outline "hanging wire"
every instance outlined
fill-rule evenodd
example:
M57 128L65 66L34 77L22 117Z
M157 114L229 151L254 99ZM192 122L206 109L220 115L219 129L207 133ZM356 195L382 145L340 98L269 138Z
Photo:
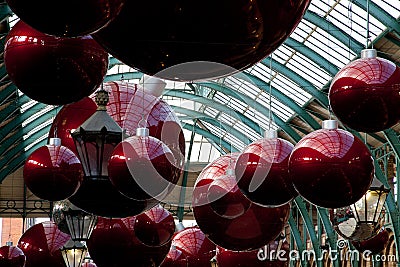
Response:
M369 9L369 0L367 0L366 7L367 16L366 17L366 25L367 23L366 28L366 48L368 48L370 42L370 38L369 23L369 18L370 14Z
M353 12L352 7L352 1L349 1L348 10L348 15L350 27L350 31L348 43L348 59L351 60L351 43L353 28L353 20L352 16Z
M272 71L272 67L273 53L272 53L270 57L270 73L269 90L269 108L268 125L268 130L271 130L272 111L272 79L273 75Z

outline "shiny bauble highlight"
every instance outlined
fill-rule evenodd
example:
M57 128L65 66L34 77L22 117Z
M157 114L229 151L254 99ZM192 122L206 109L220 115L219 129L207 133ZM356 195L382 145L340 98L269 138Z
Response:
M0 266L5 267L24 267L26 262L26 257L24 253L21 249L16 246L9 245L5 245L5 246L0 247Z

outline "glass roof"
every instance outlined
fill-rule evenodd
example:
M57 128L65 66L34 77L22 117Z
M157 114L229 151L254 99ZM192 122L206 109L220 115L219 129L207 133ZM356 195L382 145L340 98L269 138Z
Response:
M307 133L320 127L321 120L329 116L327 93L329 83L336 73L348 63L358 57L362 49L366 48L368 35L373 45L389 33L399 36L400 0L349 1L345 0L312 0L307 12L298 26L286 41L270 55L260 62L238 74L214 80L190 83L168 81L163 97L174 108L185 129L185 139L189 148L192 131L195 130L191 161L208 162L229 151L240 151L249 143L262 137L266 128L279 129L282 136L294 143ZM18 153L28 155L36 148L45 143L50 125L60 107L41 104L28 98L19 91L18 100L19 105L15 107L21 114L23 132L22 139L23 147ZM125 80L138 84L142 74L110 57L110 68L105 80ZM13 165L14 159L8 161L4 168L10 172L22 164L24 157L18 157ZM386 57L391 55L391 51L378 50L378 56ZM12 27L19 18L10 15L8 24Z

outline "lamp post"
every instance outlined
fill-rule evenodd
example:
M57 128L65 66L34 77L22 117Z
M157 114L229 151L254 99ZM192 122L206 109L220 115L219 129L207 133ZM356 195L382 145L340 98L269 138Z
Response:
M351 241L363 241L371 238L378 234L384 223L384 204L391 189L386 188L375 176L369 188L367 191L359 200L352 205L337 209L331 209L330 214L331 220L334 227L338 234L344 238Z
M81 267L82 264L87 252L87 247L82 243L78 241L74 241L71 239L61 248L61 252L65 263L67 267Z
M108 179L108 161L116 145L122 140L123 132L121 127L107 114L106 106L109 100L108 92L103 89L101 89L96 92L95 101L98 106L97 111L78 128L73 132L71 134L84 170L85 178L100 179Z
M68 231L73 241L87 241L96 225L97 221L97 216L93 214L88 213L80 209L67 200L60 201L55 203L53 211L53 216L57 218L59 224L64 219L68 227Z
M383 208L388 194L389 194L390 190L383 185L375 176L370 187L364 196L350 207L359 228L363 230L360 239L368 239L363 237L373 235L381 228L379 220Z

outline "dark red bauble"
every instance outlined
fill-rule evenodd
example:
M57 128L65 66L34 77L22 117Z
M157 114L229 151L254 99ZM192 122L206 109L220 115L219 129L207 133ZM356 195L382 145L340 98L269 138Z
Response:
M205 2L181 1L166 2L157 0L136 2L127 0L120 13L110 24L93 34L94 38L112 55L129 66L152 76L166 69L182 63L193 62L214 62L229 66L240 71L253 65L267 56L282 44L293 31L300 21L309 5L310 1L304 0L250 1L213 1L209 0ZM186 81L219 77L233 74L220 66L213 69L206 68L193 70L189 68L182 68L181 72L165 73L161 78ZM126 29L135 29L135 34L131 36L129 41L123 37L127 34ZM141 27L137 27L137 21L148 21L150 17L153 23L143 23ZM202 18L207 13L207 20ZM133 43L136 49L131 49Z
M232 250L240 251L257 249L275 239L283 229L289 217L290 203L272 208L261 206L252 202L247 210L241 215L231 219L218 215L209 201L208 196L209 188L213 183L226 169L239 154L234 153L223 156L211 163L201 172L196 181L192 196L192 200L193 214L200 229L206 234L209 239L217 245ZM240 190L236 191L241 194Z
M23 177L26 185L34 195L42 199L52 201L57 201L66 199L74 194L80 186L83 180L83 169L81 163L76 155L68 148L64 146L48 144L39 148L32 152L25 162L23 170Z
M108 53L89 35L73 38L63 38L47 35L32 28L20 19L13 27L7 35L4 50L4 63L10 79L21 91L31 98L40 102L53 105L62 105L78 101L94 92L104 79L108 68Z
M173 246L171 246L170 250L167 255L163 262L161 263L160 267L188 267L188 263L187 256L184 252L177 248Z
M125 119L121 127L126 130L127 134L131 136L135 135L137 127L147 127L149 130L149 135L154 137L160 140L168 146L173 153L176 159L176 166L180 168L180 173L183 170L185 158L185 140L182 126L179 119L170 105L165 101L148 93L139 85L127 83L129 84L127 86L133 90L134 94L126 110L126 114ZM118 85L121 87L125 85L123 82ZM143 117L145 121L145 125L143 125Z
M144 244L148 246L153 246L157 247L162 246L171 241L173 237L175 230L175 223L173 215L167 210L160 205L158 205L147 211L136 216L136 219L134 228L135 236Z
M308 201L314 205L326 208L340 208L353 204L361 198L367 191L371 185L374 174L374 165L372 156L368 148L360 139L349 132L341 129L337 129L337 121L330 120L323 123L336 122L336 126L331 128L324 127L305 136L296 144L289 158L289 171L291 179L298 193Z
M113 218L122 218L130 216L134 216L150 209L159 203L159 200L155 199L141 200L137 200L131 199L123 195L113 186L108 178L93 178L85 177L80 187L75 194L68 199L72 204L85 211L92 214L104 217Z
M170 193L177 183L179 178L174 156L167 146L157 138L150 136L146 136L143 132L143 135L132 136L120 142L115 148L111 155L108 165L109 178L111 182L117 190L127 197L138 200L145 200L154 198L161 201ZM139 129L148 130L145 127Z
M266 138L260 139L248 145L242 152L238 158L235 165L235 173L237 181L237 185L244 195L253 202L263 206L274 207L286 204L298 195L289 177L288 162L290 154L295 146L286 140L275 137L273 138Z
M60 231L55 223L51 221L46 221L32 226L23 233L18 242L18 247L22 250L26 257L26 262L25 267L41 267L45 266L60 267L65 267L65 263L62 256L60 249L71 238L70 235Z
M168 242L162 246L156 247L150 247L145 245L138 240L134 234L135 216L119 219L109 219L100 217L87 243L88 251L91 257L98 267L112 267L133 266L138 267L159 266L169 252L172 241Z
M54 119L50 128L49 133L49 139L56 137L60 138L63 146L67 147L71 150L77 155L78 155L75 144L71 135L71 131L73 131L86 121L89 117L95 113L97 106L95 102L89 97L83 97L82 99L76 102L69 104L63 106L57 114Z
M21 249L16 246L9 246L8 245L0 247L0 266L3 267L24 267L26 262L26 257L24 253Z
M400 104L400 68L394 63L386 59L382 58L376 56L376 50L372 49L364 49L361 54L361 58L353 61L348 64L339 71L331 82L329 93L329 102L333 112L340 121L345 125L357 131L364 132L376 132L384 130L397 124L400 119L400 111L398 108Z
M351 242L357 250L361 252L361 253L368 250L373 254L377 254L383 251L386 247L389 241L390 234L389 233L385 228L382 228L382 229L378 234L371 238L366 240L360 241L353 241Z
M211 208L212 208L215 213L224 218L233 219L244 214L249 208L251 204L250 200L246 198L238 188L235 176L232 174L227 174L220 176L216 177L213 182L209 185L207 193L207 198ZM235 171L232 169L228 169L228 173L230 170L232 173Z
M172 246L181 251L182 251L187 262L187 266L194 267L202 267L210 265L210 261L215 255L216 245L208 239L208 237L196 226L192 227L188 227L176 233L173 238L172 242Z
M42 1L39 3L34 3L29 1L15 0L7 0L7 3L13 12L26 23L37 30L47 34L62 37L76 37L90 34L105 26L118 15L125 1L121 0L80 1L75 3L69 2L55 2L48 0Z

